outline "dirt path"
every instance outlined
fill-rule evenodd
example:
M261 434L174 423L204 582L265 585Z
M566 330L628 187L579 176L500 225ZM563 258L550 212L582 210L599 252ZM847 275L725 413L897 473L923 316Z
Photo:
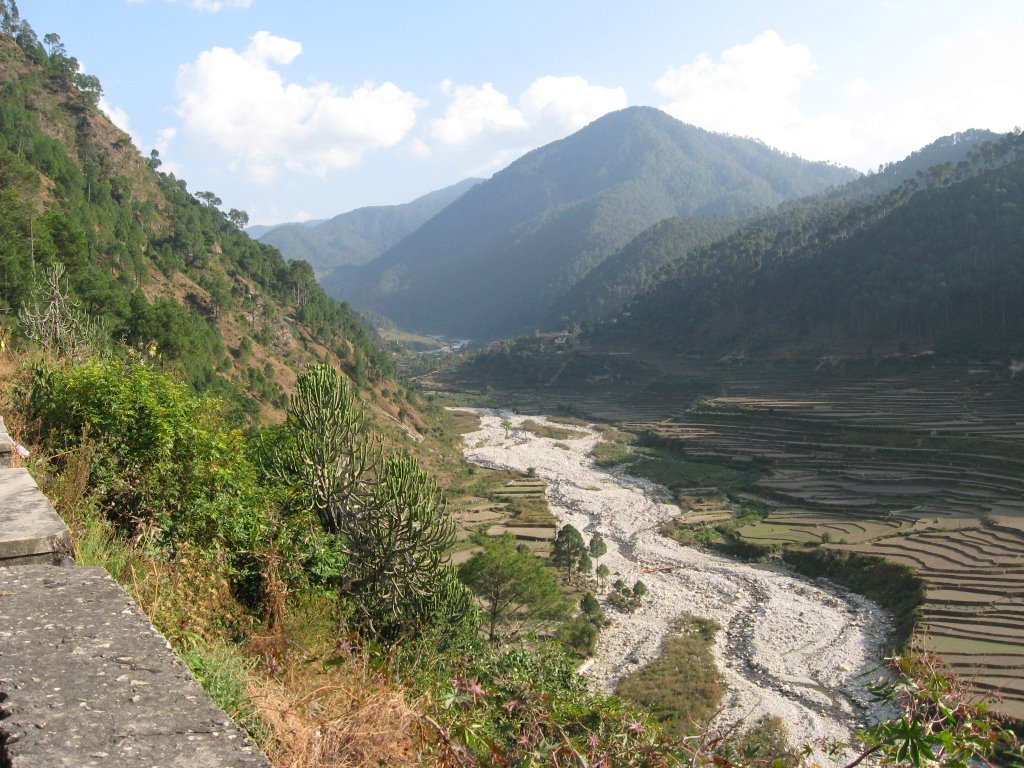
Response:
M466 458L482 465L524 471L532 467L549 485L549 500L555 516L581 530L586 538L599 531L609 546L601 562L631 586L639 578L649 587L649 594L636 614L621 614L605 606L614 623L602 632L599 651L583 668L598 689L612 692L619 678L657 657L670 623L682 612L713 618L725 629L717 637L715 652L727 686L723 722L752 722L767 714L783 719L794 745L852 741L852 729L872 718L860 677L878 668L889 625L887 615L867 599L795 576L778 566L745 564L680 545L658 534L661 523L678 513L677 507L659 502L667 491L646 481L595 467L589 455L600 436L590 429L582 438L555 440L540 437L520 427L525 418L508 412L478 411L483 417L480 430L464 437ZM507 418L514 426L508 433L500 423ZM819 763L833 762L819 751Z

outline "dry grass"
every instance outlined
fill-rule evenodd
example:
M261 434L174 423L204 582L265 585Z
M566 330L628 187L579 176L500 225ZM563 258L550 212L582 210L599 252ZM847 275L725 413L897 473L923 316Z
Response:
M314 668L293 657L276 677L252 683L249 692L262 720L272 729L273 735L263 747L276 768L368 768L372 766L419 766L421 719L416 707L407 702L401 689L369 671L357 656L343 665L328 669Z

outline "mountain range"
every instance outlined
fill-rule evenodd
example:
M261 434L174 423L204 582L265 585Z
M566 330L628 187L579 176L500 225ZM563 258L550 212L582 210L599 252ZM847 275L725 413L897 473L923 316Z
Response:
M1024 138L1018 131L988 142L988 132L970 132L971 143L949 136L879 173L831 194L791 203L733 230L728 236L687 251L674 232L647 232L647 249L677 250L655 286L629 304L628 313L595 328L593 338L604 343L679 352L737 356L821 355L862 356L899 351L928 351L1000 357L1024 352L1024 210ZM922 172L921 155L939 161Z
M284 224L267 228L248 228L249 234L263 242L278 248L286 258L306 260L318 275L323 275L343 266L358 266L371 261L414 231L481 180L470 178L443 189L426 194L408 203L397 205L364 207L320 221Z
M405 329L483 340L530 331L550 323L558 313L558 300L592 270L648 227L669 217L734 216L845 183L858 175L850 169L806 161L771 149L757 141L712 133L680 122L654 108L635 107L606 115L570 136L530 152L484 182L479 183L373 261L356 270L344 268L321 280L330 295L385 314Z

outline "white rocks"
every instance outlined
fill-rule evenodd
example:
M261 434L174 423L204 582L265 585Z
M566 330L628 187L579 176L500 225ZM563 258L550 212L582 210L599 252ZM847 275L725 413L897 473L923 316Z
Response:
M746 564L680 545L658 534L660 524L679 513L676 507L655 501L668 495L665 490L648 482L597 468L589 455L600 435L589 429L582 438L554 440L536 436L520 427L525 418L505 411L476 411L482 415L481 429L464 437L466 458L482 465L526 471L530 467L549 484L548 497L554 515L590 536L599 531L609 547L601 560L614 576L631 584L642 579L650 591L637 613L626 615L604 606L615 623L602 632L598 654L582 668L598 689L611 692L621 676L656 658L671 622L683 612L715 619L724 629L718 635L714 649L727 689L721 720L725 723L774 715L784 720L794 745L852 742L854 725L867 717L863 676L882 665L881 650L890 629L886 615L869 600L791 575L780 566ZM819 751L816 761L824 765L843 756L830 757ZM506 419L514 426L507 434L501 422Z

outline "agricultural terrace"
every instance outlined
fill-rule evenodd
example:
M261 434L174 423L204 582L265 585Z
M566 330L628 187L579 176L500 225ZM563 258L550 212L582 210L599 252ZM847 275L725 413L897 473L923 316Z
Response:
M775 507L770 514L739 529L738 535L749 543L787 547L821 546L877 555L913 567L926 583L927 596L920 619L918 642L935 651L981 695L991 697L997 710L1024 719L1024 383L996 366L972 368L920 368L903 374L847 380L813 371L803 376L733 378L718 396L706 398L676 418L631 424L634 429L646 427L694 462L721 462L741 467L754 462L767 474L749 489L749 496ZM686 522L721 519L722 512L697 507Z

